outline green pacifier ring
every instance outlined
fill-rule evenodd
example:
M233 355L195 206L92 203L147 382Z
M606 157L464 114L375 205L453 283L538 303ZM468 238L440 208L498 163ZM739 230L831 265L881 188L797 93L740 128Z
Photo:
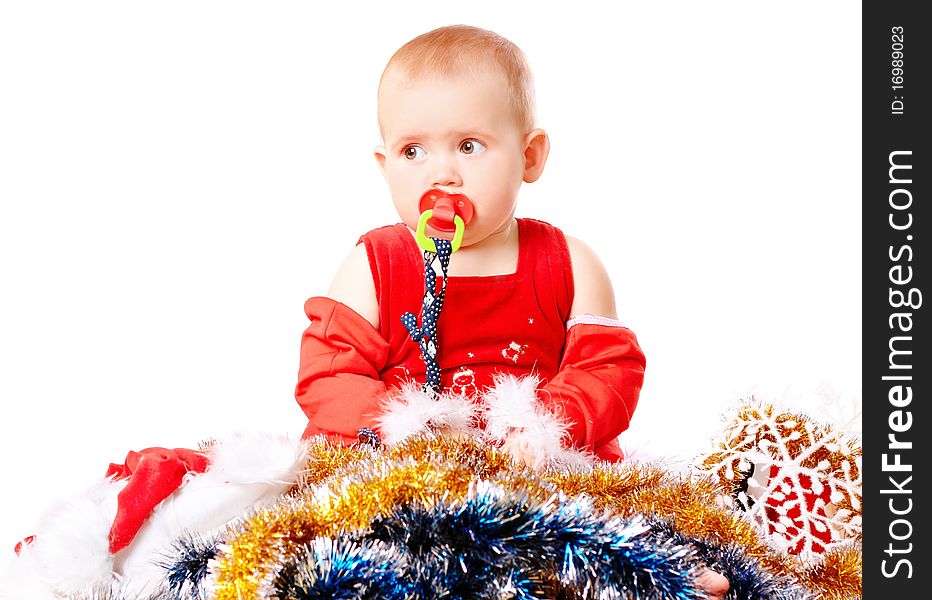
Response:
M420 216L415 234L415 238L419 247L428 252L437 253L436 245L432 239L426 236L425 232L427 221L432 217L433 209L427 209ZM465 224L463 220L459 215L454 215L454 222L455 230L451 245L451 251L456 252L460 247L463 237L465 228Z

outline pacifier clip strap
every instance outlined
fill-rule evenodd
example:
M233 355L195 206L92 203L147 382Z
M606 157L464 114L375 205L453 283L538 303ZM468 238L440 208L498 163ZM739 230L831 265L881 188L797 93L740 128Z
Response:
M412 340L419 344L426 369L426 381L423 389L435 396L441 389L440 369L437 360L437 321L443 305L447 284L449 262L453 249L451 241L439 238L430 238L437 252L425 249L423 253L425 268L425 291L422 307L422 325L418 327L416 317L411 311L402 315L401 319ZM441 272L441 283L439 293L437 289L437 274L434 267L435 258L439 258Z

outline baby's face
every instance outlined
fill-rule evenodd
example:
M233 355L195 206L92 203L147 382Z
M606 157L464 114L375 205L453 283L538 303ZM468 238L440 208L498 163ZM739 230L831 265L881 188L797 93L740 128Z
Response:
M380 99L380 117L384 146L377 149L376 154L390 189L397 212L406 226L415 229L419 215L418 202L424 192L431 188L467 195L476 210L465 230L463 246L475 244L507 228L513 219L519 189L524 177L525 132L521 131L509 103L502 77L492 74L477 74L449 78L427 79L414 82L389 82L383 87ZM449 238L451 234L438 231L428 226L427 236Z

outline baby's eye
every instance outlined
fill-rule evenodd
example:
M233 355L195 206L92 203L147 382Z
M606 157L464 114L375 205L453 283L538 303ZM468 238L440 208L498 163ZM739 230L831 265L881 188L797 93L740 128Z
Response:
M421 147L417 145L409 145L402 150L402 154L405 159L413 161L422 159L426 157L426 151Z
M472 139L469 139L462 142L459 149L463 154L472 155L477 155L482 153L487 147L480 141Z

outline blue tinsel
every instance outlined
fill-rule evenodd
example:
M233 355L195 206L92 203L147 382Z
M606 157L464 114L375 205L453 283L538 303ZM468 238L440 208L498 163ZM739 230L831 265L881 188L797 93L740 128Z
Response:
M500 599L503 593L515 598L592 597L668 598L672 600L698 600L704 596L693 586L696 564L692 547L653 537L644 520L598 516L586 500L555 497L543 505L497 486L479 484L477 493L463 502L440 502L430 507L403 506L372 522L371 530L355 540L340 540L339 582L351 582L346 589L358 594L330 597L367 598L369 582L378 582L398 595L378 597ZM318 582L333 581L334 559L311 548L297 560L283 565L276 592L281 598L318 598L316 588L301 584L308 593L294 596L295 579L290 575L299 563L305 581ZM391 558L389 564L381 563L376 573L372 560L360 560L365 543L380 542L379 556Z
M404 558L393 548L377 541L319 538L309 544L281 569L274 583L277 598L288 600L332 599L337 600L365 599L404 600L412 597L411 584L400 577L399 565L403 564Z
M724 545L710 540L691 538L677 532L668 522L658 519L651 522L652 531L659 537L669 539L676 543L689 543L696 549L698 557L712 569L727 576L731 588L727 598L745 600L815 600L812 594L786 577L775 576L762 567L759 562L747 556L744 550L733 545Z
M165 553L163 559L158 564L166 571L166 581L167 595L163 596L163 600L200 600L206 597L206 592L203 588L204 581L208 573L209 563L217 554L217 544L220 540L219 536L207 537L190 534L185 534L175 542L169 552Z

